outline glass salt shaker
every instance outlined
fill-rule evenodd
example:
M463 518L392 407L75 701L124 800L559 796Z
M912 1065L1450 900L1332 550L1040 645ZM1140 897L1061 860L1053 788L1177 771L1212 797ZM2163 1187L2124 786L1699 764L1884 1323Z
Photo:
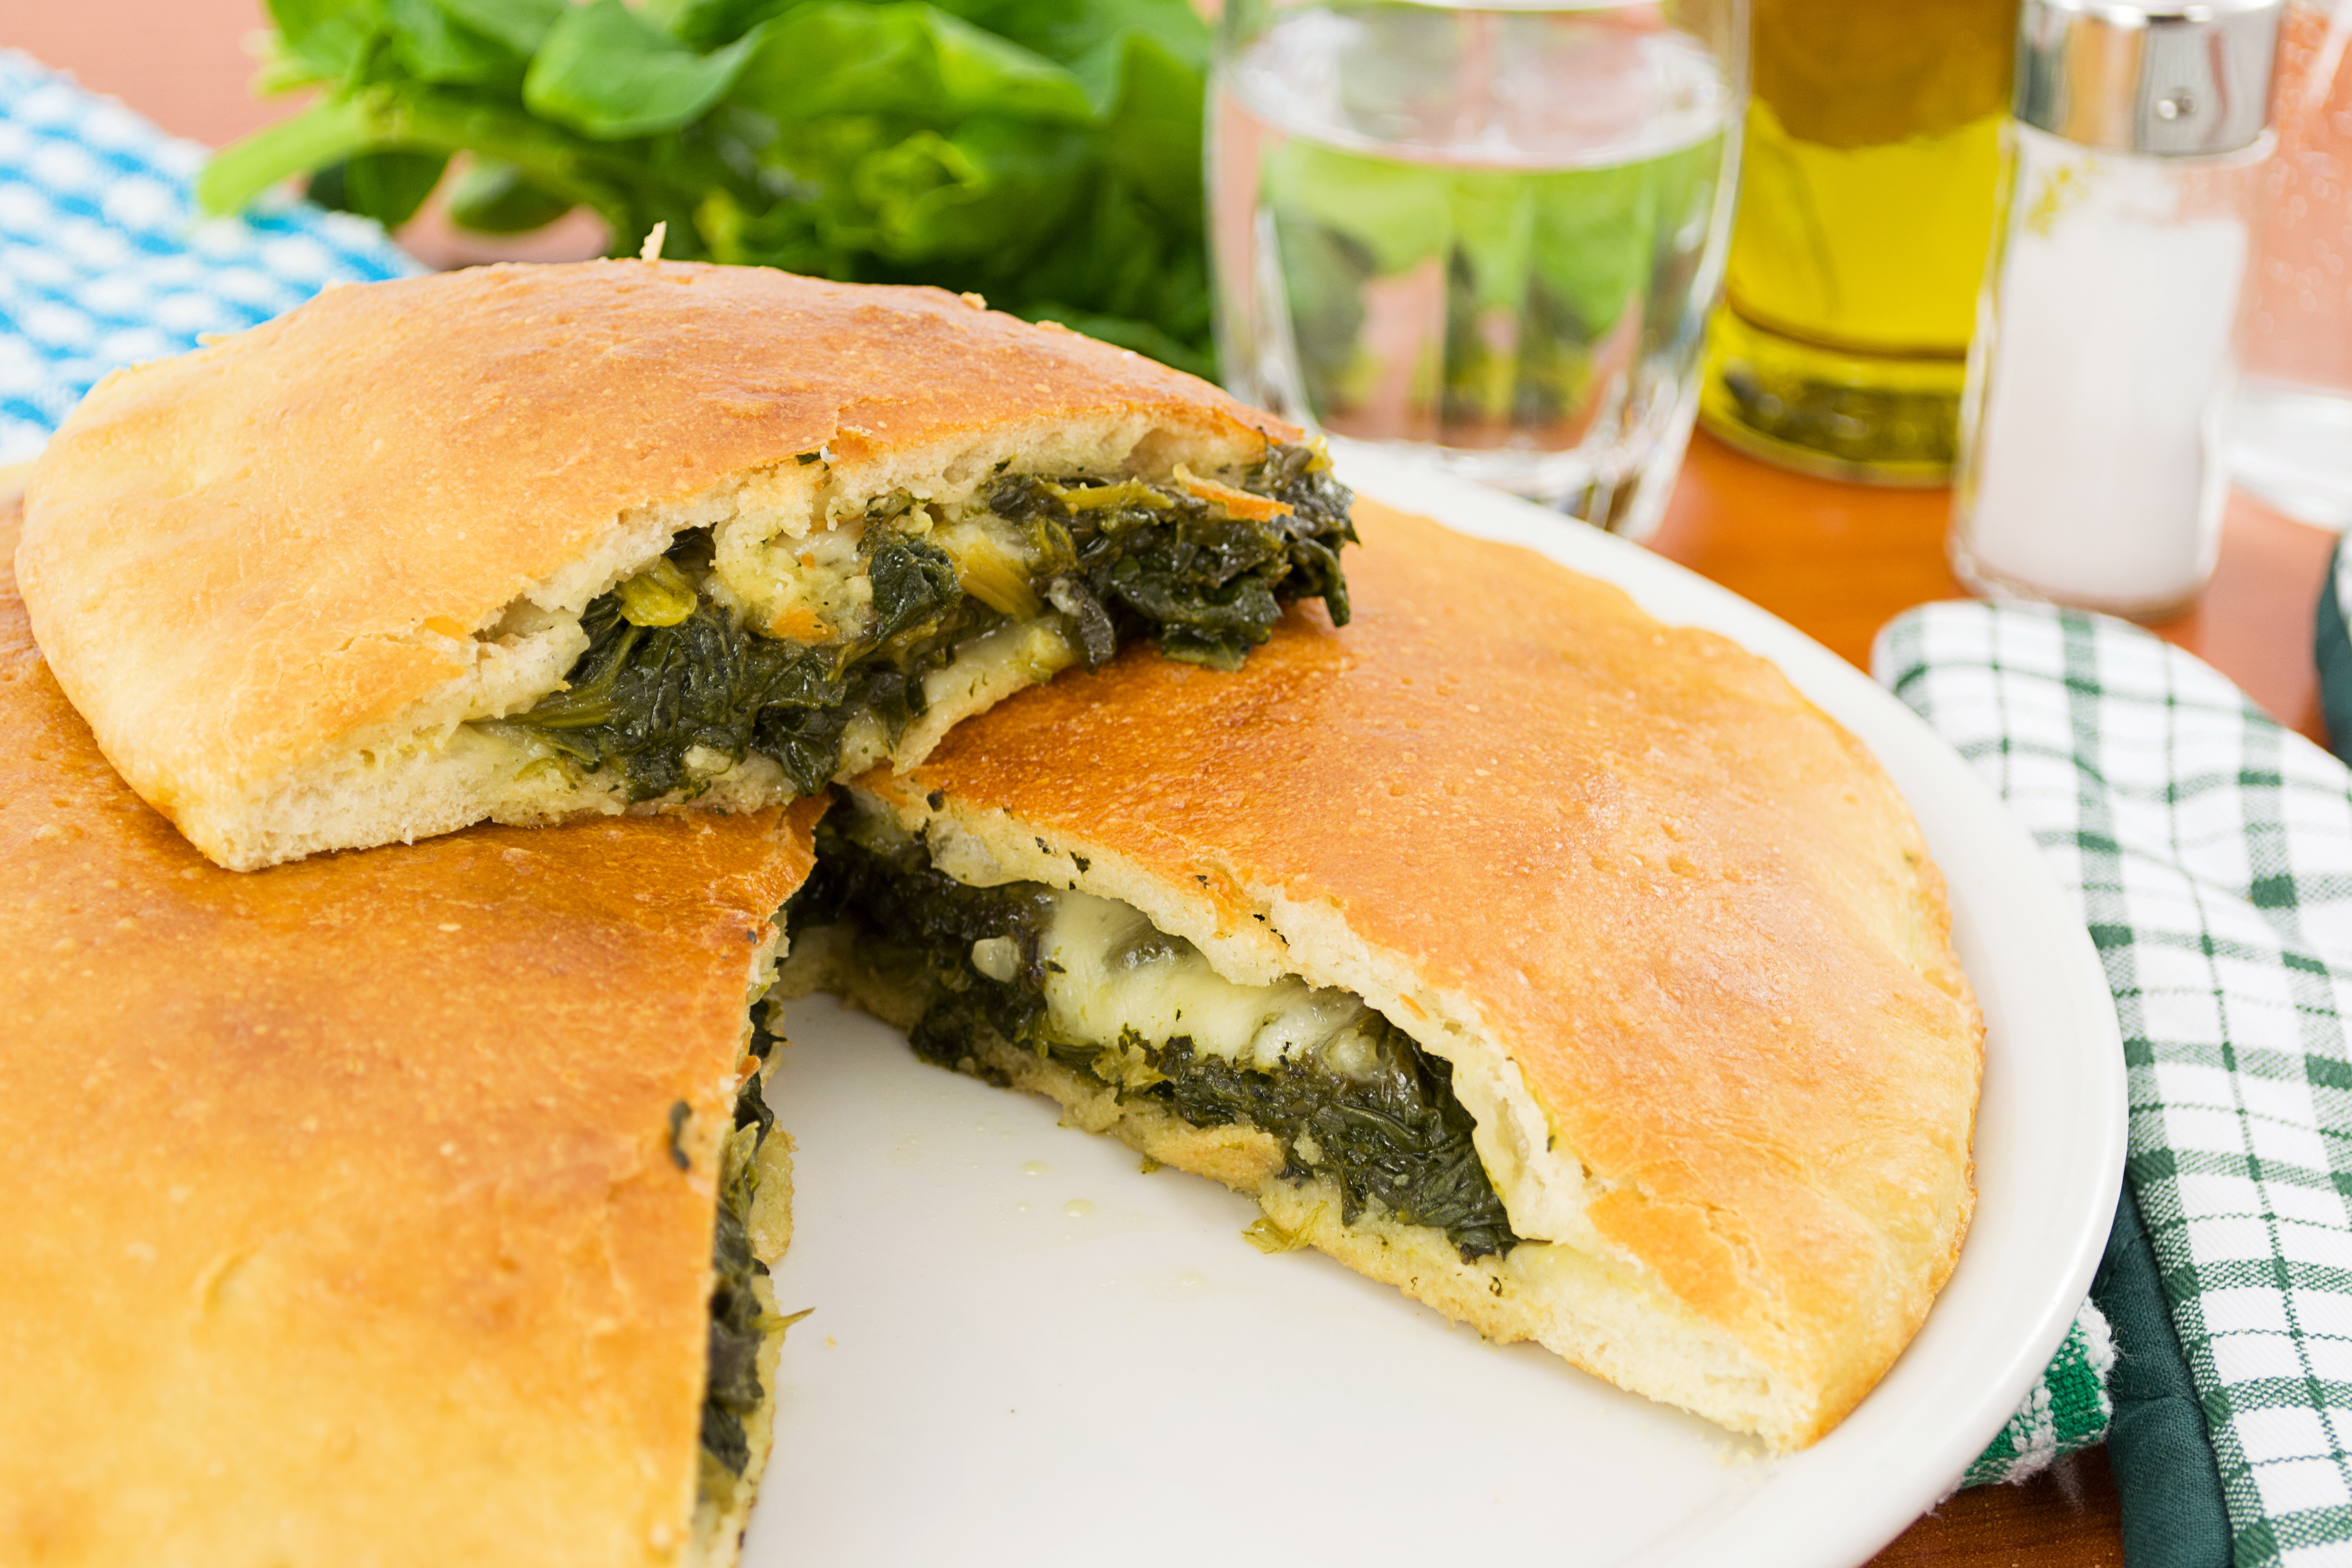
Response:
M2187 606L2213 571L2227 480L2221 444L2235 368L2233 344L2258 169L2271 142L2265 123L2281 0L2131 4L2110 0L2025 0L2020 17L2013 118L2004 130L2003 192L1969 359L1950 547L1954 571L1971 589L2156 620Z

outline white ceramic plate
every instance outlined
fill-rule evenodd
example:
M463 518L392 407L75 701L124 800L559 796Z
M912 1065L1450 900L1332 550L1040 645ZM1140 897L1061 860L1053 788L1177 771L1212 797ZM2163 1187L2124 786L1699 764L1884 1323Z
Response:
M821 998L798 1005L771 1098L796 1142L793 1246L775 1278L783 1308L813 1307L782 1352L778 1436L745 1556L755 1568L960 1564L1622 1564L1851 1568L1950 1489L2045 1364L2085 1291L2111 1218L2124 1148L2123 1062L2109 994L2090 942L2026 837L1949 749L1868 678L1762 610L1646 552L1497 493L1351 452L1342 473L1366 493L1620 584L1662 620L1713 627L1765 657L1872 747L1908 799L1951 886L1957 942L1989 1020L1987 1067L1976 1139L1979 1207L1958 1268L1921 1333L1874 1394L1811 1450L1775 1462L1709 1424L1615 1391L1530 1346L1498 1347L1313 1252L1262 1257L1240 1237L1255 1206L1210 1183L1171 1171L1143 1176L1123 1145L1058 1126L1049 1106L918 1063L894 1032Z

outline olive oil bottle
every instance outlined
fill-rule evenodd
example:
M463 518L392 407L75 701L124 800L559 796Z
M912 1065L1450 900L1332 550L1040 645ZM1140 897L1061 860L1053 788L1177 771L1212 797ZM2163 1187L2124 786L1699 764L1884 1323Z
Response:
M1699 417L1718 436L1761 457L1813 472L1892 483L1942 483L1949 477L1978 287L1992 228L2000 128L2011 87L2018 0L1753 0L1753 87L1725 302L1712 318Z

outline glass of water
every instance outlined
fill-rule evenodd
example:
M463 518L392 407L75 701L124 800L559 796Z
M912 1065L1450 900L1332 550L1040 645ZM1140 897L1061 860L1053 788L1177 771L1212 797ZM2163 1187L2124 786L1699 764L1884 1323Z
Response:
M1396 447L1637 538L1655 529L1693 424L1704 322L1722 279L1746 79L1747 0L1440 5L1392 0L1226 0L1213 89L1210 184L1220 349L1226 383L1238 395L1339 438Z

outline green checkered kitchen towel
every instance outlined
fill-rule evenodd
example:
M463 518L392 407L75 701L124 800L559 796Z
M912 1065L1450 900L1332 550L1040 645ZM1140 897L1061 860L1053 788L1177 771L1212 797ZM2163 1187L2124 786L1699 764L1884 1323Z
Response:
M2352 772L2261 713L2230 681L2193 658L2121 621L2036 606L1942 604L1906 613L1881 633L1874 669L1999 791L2081 904L2116 996L2126 1058L2130 1114L2127 1174L2210 1436L2237 1568L2352 1563Z
M2106 1320L2098 1306L2087 1300L2050 1364L2000 1434L1966 1472L1961 1487L2021 1482L2039 1473L2056 1458L2101 1441L2113 1413L2105 1382L2115 1361L2115 1348Z

